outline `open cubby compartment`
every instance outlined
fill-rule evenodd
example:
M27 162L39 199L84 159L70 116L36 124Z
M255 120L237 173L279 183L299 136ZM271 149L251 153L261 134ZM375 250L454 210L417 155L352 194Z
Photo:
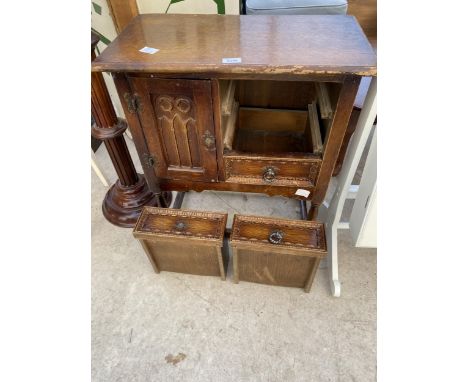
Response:
M238 120L236 132L233 144L233 150L238 152L264 154L274 154L291 152L298 153L313 153L313 147L312 136L317 136L317 134L312 135L311 130L314 126L319 129L318 120L311 124L308 111L239 107ZM315 108L315 104L311 104L311 109Z
M219 80L223 141L225 152L254 153L260 155L277 155L283 153L293 153L318 156L322 155L324 145L336 107L340 87L340 83L322 82L272 81L257 80Z
M229 137L225 135L224 164L226 181L237 183L292 187L307 189L314 186L322 160L322 148L321 137L316 107L314 103L309 104L308 111L284 109L274 109L250 107L239 107L236 120L234 124L236 127L231 141ZM231 150L225 147L233 147Z

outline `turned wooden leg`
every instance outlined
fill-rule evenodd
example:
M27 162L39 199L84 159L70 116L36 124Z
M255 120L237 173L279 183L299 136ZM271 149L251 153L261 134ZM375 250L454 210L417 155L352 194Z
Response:
M127 123L122 119L118 119L114 109L102 75L93 71L91 81L91 94L92 114L96 123L92 126L92 134L95 138L103 140L118 176L118 180L111 186L104 199L102 207L103 213L108 221L120 227L134 227L144 205L166 207L167 200L161 195L156 195L150 191L143 176L136 171L123 135L127 127ZM92 60L95 57L94 49L99 40L98 36L92 33L91 40L91 50Z

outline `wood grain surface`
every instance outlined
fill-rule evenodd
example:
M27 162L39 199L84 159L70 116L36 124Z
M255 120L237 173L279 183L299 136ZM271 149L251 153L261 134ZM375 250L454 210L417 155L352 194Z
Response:
M170 15L146 14L135 17L126 28L93 63L93 71L116 71L162 73L249 73L253 72L280 75L287 73L298 78L312 74L335 74L376 75L376 55L355 18L351 16L308 15L280 16L252 15ZM138 51L145 46L160 49L156 54L148 54ZM240 63L222 64L222 58L242 58Z
M117 33L122 32L132 19L139 14L138 6L136 0L107 0L109 8Z
M358 21L363 29L365 33L370 40L375 40L377 37L377 0L348 0L348 14L355 16Z
M263 108L257 108L241 107L239 110L239 129L249 130L276 131L291 131L304 133L306 125L307 115L307 111L297 110L271 109Z
M251 107L280 109L297 109L306 110L308 104L316 100L314 83L303 81L274 81L261 79L261 80L238 81L239 85L239 90L238 94L239 100L239 104L245 107Z

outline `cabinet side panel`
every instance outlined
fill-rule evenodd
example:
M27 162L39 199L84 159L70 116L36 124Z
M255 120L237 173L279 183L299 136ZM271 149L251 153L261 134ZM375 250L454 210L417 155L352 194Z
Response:
M312 198L313 205L320 205L324 199L328 186L340 149L347 127L360 82L360 77L351 76L346 78L341 89L329 133L324 144L324 151L322 159L322 164L319 171L316 184L316 190Z

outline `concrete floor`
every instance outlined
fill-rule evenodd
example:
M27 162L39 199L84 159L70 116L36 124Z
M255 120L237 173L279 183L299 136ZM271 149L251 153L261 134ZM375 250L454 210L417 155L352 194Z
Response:
M233 285L229 267L227 280L165 272L158 275L154 273L143 251L131 234L131 229L116 228L105 220L101 212L101 202L107 190L92 172L92 381L114 381L234 381L238 382L257 381L376 381L376 250L352 248L348 231L341 231L339 237L340 259L340 278L342 282L342 297L331 298L326 268L319 269L310 294L294 288L275 287L243 282ZM242 212L295 218L300 215L297 203L281 198L268 198L264 196L206 192L202 194L190 193L184 201L183 207L211 210L225 210L231 213ZM115 175L103 144L96 154L99 164L110 181L115 181ZM131 141L129 141L130 150L140 172L142 172Z

